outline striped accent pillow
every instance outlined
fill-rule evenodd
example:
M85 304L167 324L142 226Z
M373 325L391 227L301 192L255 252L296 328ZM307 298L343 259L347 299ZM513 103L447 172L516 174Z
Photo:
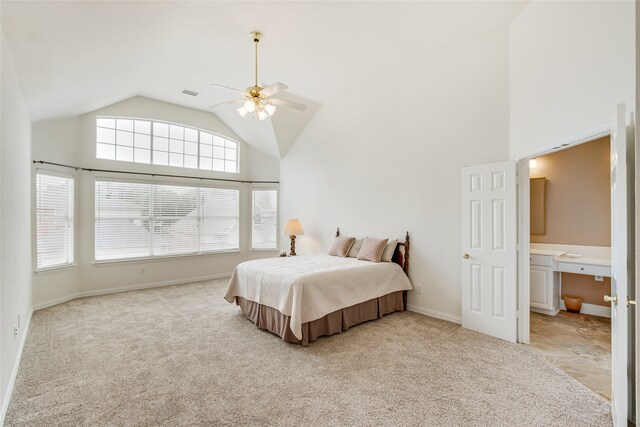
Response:
M346 257L351 247L356 239L353 237L339 236L335 238L335 239L331 247L328 252L329 255L337 256L342 257Z
M383 262L391 262L396 248L397 247L398 239L392 239L394 240L389 240L383 253L381 260Z
M362 246L358 254L357 259L360 260L365 260L375 262L380 262L384 251L388 241L388 239L380 240L382 239L375 239L366 237L363 242Z
M360 238L358 239L356 239L356 240L349 251L348 256L348 257L353 258L357 258L359 252L362 246L364 239Z

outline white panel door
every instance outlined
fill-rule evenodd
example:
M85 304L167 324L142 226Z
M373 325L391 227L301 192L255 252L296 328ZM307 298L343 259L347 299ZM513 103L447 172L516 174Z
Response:
M462 319L463 327L514 342L517 336L516 301L517 292L516 273L516 182L514 162L502 162L490 164L464 167L462 171Z
M627 176L627 143L627 132L625 112L625 104L620 104L617 108L613 123L611 138L611 243L611 295L612 371L612 413L615 426L627 426L628 398L628 321L628 312L627 305L629 269L632 261L628 249L628 238L627 231L631 229L629 222L631 218L628 214L629 185L632 185Z

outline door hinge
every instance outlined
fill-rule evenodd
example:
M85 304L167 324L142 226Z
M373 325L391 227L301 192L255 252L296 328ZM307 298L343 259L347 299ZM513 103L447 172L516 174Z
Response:
M516 318L519 319L520 317L520 311L518 308L516 311Z

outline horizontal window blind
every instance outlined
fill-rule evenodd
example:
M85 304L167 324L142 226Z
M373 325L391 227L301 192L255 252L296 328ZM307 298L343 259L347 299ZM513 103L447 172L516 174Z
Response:
M193 254L239 249L239 190L216 188L149 184L103 181L97 180L96 185L96 249L95 260L112 260L145 257Z
M277 189L254 189L252 192L252 249L277 249L277 219L278 215L277 208Z
M36 268L41 269L68 265L74 263L74 180L72 176L63 176L39 170L36 174L36 237L37 243Z

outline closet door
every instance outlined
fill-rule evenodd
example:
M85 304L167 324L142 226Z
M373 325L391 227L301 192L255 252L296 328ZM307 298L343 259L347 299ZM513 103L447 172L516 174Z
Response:
M516 207L516 187L515 162L506 162L464 167L462 171L462 252L461 263L462 285L462 323L463 327L516 343L517 328Z

